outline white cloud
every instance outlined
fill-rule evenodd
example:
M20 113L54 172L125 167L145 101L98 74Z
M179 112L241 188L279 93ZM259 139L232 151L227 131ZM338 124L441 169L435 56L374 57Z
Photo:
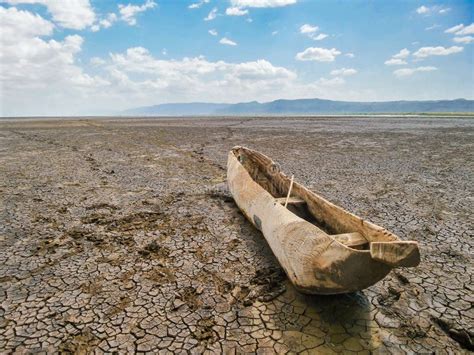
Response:
M417 72L423 72L436 71L437 69L436 67L430 66L423 66L421 67L411 68L407 68L399 69L394 71L393 74L398 77L403 77L410 76Z
M423 5L416 9L416 12L419 14L425 14L429 12L429 8Z
M332 70L330 73L331 75L336 76L351 76L356 74L357 72L357 70L352 68L339 68L341 69Z
M397 59L404 59L408 57L410 53L410 52L407 48L403 48L405 49L399 50L401 51L394 55L393 54L392 58Z
M274 36L277 35L279 31L276 30L271 33L273 37Z
M461 37L454 37L453 40L454 42L459 43L468 44L473 42L474 41L474 37L472 36L465 36Z
M464 24L459 24L445 30L445 33L453 33L457 36L463 36L470 35L474 34L474 23L471 24L467 26L464 26Z
M54 0L4 0L4 2L12 5L21 4L40 4L46 6L49 13L51 13L53 21L62 27L71 29L80 30L92 25L94 22L96 17L89 0L67 0L62 1Z
M218 34L218 32L214 29L212 29L207 32L213 36L217 36Z
M422 5L416 9L416 12L421 15L427 16L438 13L439 14L445 14L451 10L452 9L442 6L438 5L430 6L426 6Z
M344 79L339 77L335 77L335 78L328 79L324 78L320 78L317 82L318 85L325 86L333 87L334 86L340 86L346 83Z
M222 61L212 62L206 60L203 56L192 58L185 58L181 60L162 60L154 58L146 48L140 47L129 48L125 53L110 55L113 67L122 71L132 73L147 73L153 76L165 78L167 80L180 80L179 76L185 75L198 76L202 76L220 74L226 75L230 73L239 79L262 78L283 78L290 79L295 78L295 74L284 68L274 66L266 60L260 60L249 62L235 64Z
M425 28L425 30L430 31L437 28L441 27L441 26L437 24L434 24L430 26Z
M48 40L43 37L52 35L54 24L28 11L18 10L12 7L7 9L0 6L0 27L2 35L0 37L0 76L2 91L2 106L7 107L12 107L25 113L38 114L45 110L54 110L53 100L60 102L65 102L71 98L80 98L83 94L108 84L106 80L86 74L76 63L76 55L82 50L83 38L78 35L70 35L61 40ZM71 100L66 103L71 105Z
M47 36L52 34L54 29L54 24L44 19L40 16L27 11L19 10L13 7L7 9L3 7L0 7L0 25L1 33L0 40L14 43L24 38L33 38L37 36Z
M242 8L248 7L251 8L255 8L280 7L294 4L298 1L296 0L231 0L231 2L232 6Z
M241 80L263 80L281 78L288 80L292 80L296 78L296 74L284 68L280 67L275 67L269 62L265 60L258 60L256 61L240 63L235 65L231 69L232 75L234 75Z
M410 55L410 51L406 48L404 48L392 56L391 59L388 60L383 63L386 65L390 65L388 66L397 65L403 65L407 64L406 60L405 59Z
M404 65L408 63L404 60L402 59L392 58L384 62L385 65L390 65L388 66L397 65Z
M459 24L445 30L445 33L454 33L464 28L464 25L463 24Z
M206 21L210 21L215 19L217 15L217 8L213 8L209 13L207 17L203 19Z
M230 7L226 9L226 15L233 16L242 16L248 14L248 10L244 10L238 7Z
M356 56L352 53L347 53L344 55L350 58L354 58Z
M455 46L454 46L447 48L440 46L436 46L438 47L423 47L416 51L413 55L418 58L425 58L431 56L444 56L456 53L463 51L463 47Z
M188 6L189 9L193 9L200 8L201 6L210 2L210 0L202 0L196 3L194 3Z
M303 34L311 34L316 32L320 29L319 28L318 26L314 26L307 24L305 24L300 27L300 33Z
M390 65L388 66L395 65L404 65L408 63L403 59L405 59L409 56L410 52L407 48L404 48L401 50L390 58L390 59L384 62L385 65Z
M167 56L168 53L166 48L163 48L162 51L162 55Z
M118 6L119 8L120 18L127 23L132 26L136 24L136 18L137 14L153 8L156 7L156 3L152 0L147 0L144 4L139 6L130 4L126 5L120 4Z
M98 21L98 23L91 27L91 30L95 32L103 28L107 28L111 27L114 23L120 20L126 23L131 26L136 26L137 22L136 16L140 13L144 12L157 6L156 2L152 0L147 0L141 5L135 5L129 4L125 5L121 4L118 5L119 15L112 13L107 14L107 16Z
M297 78L295 73L282 67L277 67L265 60L260 60L241 63L230 63L222 61L210 62L203 57L187 58L180 60L162 60L154 58L144 47L130 48L124 53L110 55L111 62L107 68L111 76L110 80L117 90L128 90L132 96L147 95L148 99L155 100L157 94L166 101L172 100L178 93L180 101L199 100L211 98L216 101L227 101L231 96L234 100L254 98L261 98L262 94L270 92L276 87L282 87L294 82Z
M109 13L106 17L98 21L98 23L97 23L90 27L93 32L96 32L103 28L108 28L112 26L118 19L117 15L114 13Z
M321 33L316 36L315 36L311 38L317 41L323 40L324 39L328 37L328 35L323 33Z
M156 2L152 0L146 0L142 5L138 5L126 4L128 5L120 4L118 5L119 15L113 13L109 13L106 17L99 20L98 23L94 24L90 29L94 32L101 30L99 29L107 28L111 27L114 23L120 20L126 23L131 26L133 26L137 24L136 16L140 13L144 12L157 6Z
M296 59L302 61L311 61L330 62L334 61L337 56L341 54L341 52L334 48L330 49L314 47L310 47L301 52L297 53Z
M463 28L456 32L456 35L469 35L474 34L474 23L472 23L472 24Z
M101 58L97 57L93 57L90 59L90 63L94 66L98 66L102 65L106 63L106 61Z
M300 33L305 35L314 40L319 41L324 39L328 37L328 35L323 33L316 34L319 30L319 26L313 26L309 24L305 24L300 27Z
M100 25L104 28L108 28L111 27L114 22L117 21L117 15L114 13L109 13L106 18L99 21Z
M237 43L225 37L224 37L218 42L225 45L236 46L237 44Z

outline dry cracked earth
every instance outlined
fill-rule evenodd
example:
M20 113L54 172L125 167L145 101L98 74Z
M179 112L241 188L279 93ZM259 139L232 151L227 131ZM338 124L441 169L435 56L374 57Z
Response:
M473 154L474 120L454 118L336 117L328 118L247 118L0 120L0 350L5 353L56 352L73 353L136 352L169 353L425 353L467 353L473 350ZM307 296L297 293L288 282L262 235L247 222L224 187L227 152L235 145L245 145L265 153L281 164L282 170L335 203L421 245L422 263L418 268L393 270L383 281L359 293L335 296Z

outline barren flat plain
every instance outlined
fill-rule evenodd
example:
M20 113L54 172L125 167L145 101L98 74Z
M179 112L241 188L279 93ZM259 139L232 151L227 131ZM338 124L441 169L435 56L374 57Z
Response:
M333 117L154 118L27 119L0 120L0 352L153 353L396 353L466 353L473 349L473 205L474 119L425 117ZM225 188L227 152L237 144L259 150L279 163L283 171L336 204L399 235L402 239L419 241L423 260L418 268L393 270L382 282L358 293L333 296L310 296L297 293L287 280L262 235L242 215Z

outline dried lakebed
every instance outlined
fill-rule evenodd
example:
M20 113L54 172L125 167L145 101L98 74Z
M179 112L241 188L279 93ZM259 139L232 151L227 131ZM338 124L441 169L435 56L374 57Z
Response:
M472 201L474 120L450 118L214 118L164 119L0 120L0 348L2 352L48 351L83 352L185 352L334 353L468 352L473 349L473 246ZM262 236L244 218L224 187L227 151L236 144L252 147L276 159L287 173L325 197L405 238L420 242L423 262L418 268L397 270L379 283L360 293L337 296L302 296L291 287Z

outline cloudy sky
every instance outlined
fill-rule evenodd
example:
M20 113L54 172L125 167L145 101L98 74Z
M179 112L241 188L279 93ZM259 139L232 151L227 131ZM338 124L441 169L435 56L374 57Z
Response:
M430 1L246 0L118 0L0 0L0 114L4 116L106 114L133 107L171 102L218 102L265 101L281 98L318 98L373 101L407 99L435 99L474 98L473 48L474 44L474 1Z

